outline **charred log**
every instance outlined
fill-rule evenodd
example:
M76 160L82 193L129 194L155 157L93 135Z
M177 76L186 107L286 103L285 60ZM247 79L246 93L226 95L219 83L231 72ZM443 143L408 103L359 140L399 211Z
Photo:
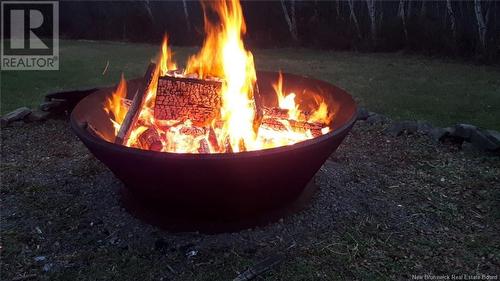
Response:
M287 120L272 118L264 118L262 124L263 128L269 128L276 131L288 131L290 128L294 132L301 133L305 133L309 130L314 138L322 135L321 129L326 126L318 123L311 123L303 121Z
M328 125L316 122L301 121L293 120L288 118L288 110L275 107L263 107L264 117L262 123L263 126L277 131L286 131L290 128L295 132L305 133L310 129L312 136L316 137L322 135L321 129ZM306 120L309 118L310 114L306 112L301 115L301 120Z
M150 63L147 70L142 82L135 94L131 105L128 110L124 120L116 137L115 143L120 144L124 144L129 137L130 133L138 119L141 109L144 103L144 98L146 95L149 85L150 84L154 74L156 66L154 63Z
M181 78L168 76L164 76L159 78L156 98L154 110L154 117L158 120L181 120L190 119L195 125L200 126L205 125L218 116L221 103L220 90L223 83L216 81L212 81L188 78Z
M254 87L253 97L255 114L253 122L253 129L255 134L257 134L260 126L261 125L264 114L264 109L262 97L260 95L259 89L256 83Z
M195 137L205 135L206 131L207 130L203 127L200 127L193 126L189 127L183 127L180 129L180 133L184 135L189 135Z
M201 153L210 153L210 149L207 141L205 140L207 139L201 139L200 141L200 145L198 149L198 152Z
M154 128L150 128L145 131L138 137L138 141L141 148L156 151L161 151L163 146L158 133Z
M215 151L219 151L220 149L216 135L214 130L211 126L209 129L208 140L210 143L210 144Z
M233 150L231 145L230 140L231 139L227 138L225 140L225 153L233 153Z

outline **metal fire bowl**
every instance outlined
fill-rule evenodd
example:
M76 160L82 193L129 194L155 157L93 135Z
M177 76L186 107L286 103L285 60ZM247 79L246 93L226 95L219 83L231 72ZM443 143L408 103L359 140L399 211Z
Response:
M283 74L285 92L295 92L300 103L305 106L312 105L313 101L307 93L312 92L320 94L335 112L335 117L330 125L333 130L328 134L292 145L269 149L231 154L183 154L148 151L114 144L92 134L86 128L87 122L105 136L112 136L113 128L106 113L103 109L103 103L112 93L114 88L101 89L81 100L71 114L71 126L75 133L95 156L107 166L124 184L124 202L130 202L132 198L135 203L126 203L130 208L137 209L137 203L164 218L207 220L237 220L289 206L296 200L328 157L336 150L355 122L356 104L350 95L343 90L323 81L290 74ZM259 90L263 104L278 103L271 85L278 80L278 72L257 72ZM131 98L140 81L137 79L128 81L128 97Z

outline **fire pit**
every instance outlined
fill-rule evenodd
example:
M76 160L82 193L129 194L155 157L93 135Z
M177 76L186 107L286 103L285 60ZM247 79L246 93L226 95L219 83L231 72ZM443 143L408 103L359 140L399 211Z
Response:
M290 74L282 74L287 86L293 89L304 89L322 93L332 106L339 107L331 124L331 131L324 135L288 146L238 153L199 154L158 152L127 147L109 142L87 130L88 125L104 135L112 135L114 128L109 121L108 115L102 106L113 93L113 88L103 89L83 99L74 109L71 116L71 123L73 130L95 156L111 169L122 182L133 197L151 206L155 206L163 210L162 215L169 217L223 218L232 219L282 207L296 200L317 171L334 150L338 147L353 125L356 114L356 106L351 96L341 89L322 81ZM271 72L258 72L258 85L262 95L275 96L271 84L278 79L279 74ZM129 94L134 93L141 79L129 81Z
M144 77L127 81L123 79L116 88L103 89L84 98L74 109L71 116L72 127L78 136L95 156L110 168L125 185L123 196L126 207L134 213L149 220L164 221L173 218L185 221L234 221L269 213L289 205L297 199L323 163L342 141L355 121L356 106L351 96L341 89L322 81L290 74L255 71L252 53L245 50L241 36L245 31L241 8L238 1L204 2L204 11L210 10L219 16L220 23L209 22L211 17L205 15L206 40L200 52L189 59L185 69L179 69L174 62L165 37L159 58L149 66Z

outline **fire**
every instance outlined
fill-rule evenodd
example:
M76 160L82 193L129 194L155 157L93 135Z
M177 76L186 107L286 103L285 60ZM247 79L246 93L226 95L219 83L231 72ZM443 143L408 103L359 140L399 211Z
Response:
M291 94L285 95L282 88L283 88L283 81L282 74L280 71L278 80L276 84L273 84L273 87L276 93L278 100L278 104L281 109L289 110L288 111L288 115L289 119L297 120L299 119L300 111L298 106L295 102L295 100L296 94L292 92Z
M173 55L172 51L168 47L168 38L169 37L165 36L164 37L161 48L161 52L160 63L159 62L161 75L163 76L167 75L168 71L177 69L177 65L176 64L172 59Z
M253 126L255 115L255 108L253 102L253 91L256 80L256 75L252 54L244 48L242 35L246 32L246 28L240 3L234 0L226 1L202 2L204 13L204 18L206 37L201 51L196 55L191 57L187 64L186 73L196 73L200 79L208 76L223 77L225 82L222 89L222 98L221 119L225 121L221 137L223 139L228 138L233 151L238 153L242 141L246 146L254 147L256 138ZM208 19L207 13L213 11L221 22L214 22Z
M292 144L329 132L328 125L333 117L324 101L316 96L317 109L304 112L296 101L296 94L283 92L283 79L281 72L277 82L273 86L279 103L270 109L266 105L262 108L256 103L256 84L257 80L252 53L245 48L242 38L246 31L246 27L241 6L238 0L222 1L202 2L206 37L201 50L189 58L184 70L178 69L165 36L153 76L144 98L136 123L131 127L129 136L124 145L138 148L180 153L220 153L250 151ZM159 79L164 76L192 78L221 81L219 114L206 124L198 124L191 121L192 116L186 116L172 120L160 120L155 118L155 105ZM127 90L123 78L112 97L106 102L105 107L114 125L116 135L120 129L127 111L122 104ZM208 18L209 13L215 14L218 19Z
M127 112L127 108L124 104L124 100L126 96L127 92L127 88L126 81L123 74L119 83L116 89L108 100L105 101L104 110L110 115L110 119L113 125L115 132L115 136L118 132L122 123L125 118Z

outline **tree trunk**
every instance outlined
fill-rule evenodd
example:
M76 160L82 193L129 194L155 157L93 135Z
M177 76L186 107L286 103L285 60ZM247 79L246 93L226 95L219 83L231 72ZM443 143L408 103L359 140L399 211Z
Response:
M146 10L148 17L150 20L153 25L154 23L154 15L153 17L152 11L151 9L149 0L145 0L144 3L144 7Z
M425 17L426 13L426 0L422 0L422 3L420 11L420 16L421 20Z
M484 17L482 12L480 0L474 0L474 7L478 28L478 33L482 51L486 50L486 36L487 28Z
M446 3L448 14L448 15L450 19L451 27L453 36L453 40L456 42L457 33L456 26L456 19L452 8L451 1L452 0L447 0Z
M296 25L295 10L295 1L293 0L291 2L291 6L290 11L291 9L291 16L288 12L288 10L285 3L285 0L280 0L281 4L284 14L285 19L289 28L289 31L291 35L293 40L296 42L298 41L298 37Z
M360 40L362 38L360 29L358 21L354 11L354 0L348 0L348 2L350 10L350 17L351 19L354 23L357 33L357 34Z
M336 3L336 8L337 18L341 17L340 16L340 0L337 0Z
M408 1L408 6L406 14L406 18L411 18L412 14L412 5L413 1Z
M187 1L186 0L182 0L183 6L184 15L187 26L187 30L189 31L191 30L191 26L189 16L187 4Z
M406 44L408 41L408 33L407 29L406 24L405 7L404 9L405 4L405 0L400 0L399 5L398 14L402 21L404 33L405 35ZM411 5L411 1L409 1L409 5Z
M377 38L376 18L375 1L376 0L366 0L368 10L370 18L371 25L371 29L370 27L372 41L375 47Z
M291 0L290 3L291 8L290 10L292 26L293 26L294 35L296 42L298 39L297 28L296 19L295 4L295 0Z
M489 23L490 13L491 9L490 8L492 1L488 1L486 5L486 11L485 22L485 26L487 27Z

